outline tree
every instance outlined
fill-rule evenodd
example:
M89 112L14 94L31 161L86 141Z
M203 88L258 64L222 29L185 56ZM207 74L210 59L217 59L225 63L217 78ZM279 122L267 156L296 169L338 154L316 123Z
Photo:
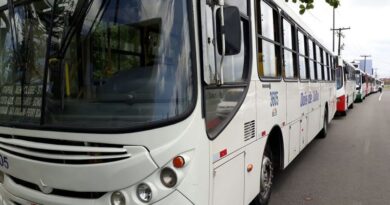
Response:
M305 14L303 13L307 10L313 9L314 7L314 0L296 0L292 0L293 3L297 3L299 1L300 3L300 14ZM340 0L325 0L326 2L327 3L334 8L338 8L336 7L340 6ZM287 3L290 0L286 0Z

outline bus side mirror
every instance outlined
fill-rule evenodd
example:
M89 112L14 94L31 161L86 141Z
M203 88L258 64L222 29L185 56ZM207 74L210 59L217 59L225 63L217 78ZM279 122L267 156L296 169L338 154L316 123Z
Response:
M217 33L218 51L220 55L226 55L226 56L239 54L241 51L241 26L240 13L238 8L233 6L227 6L223 8L223 15L221 12L221 8L218 9L216 14L217 18ZM223 24L222 22L223 19ZM224 43L223 41L224 38Z

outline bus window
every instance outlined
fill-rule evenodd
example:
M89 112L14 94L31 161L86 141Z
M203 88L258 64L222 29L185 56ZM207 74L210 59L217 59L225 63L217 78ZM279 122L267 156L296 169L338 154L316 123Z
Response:
M316 50L316 59L317 63L316 66L317 64L316 70L317 68L316 72L317 70L317 79L319 80L323 80L322 75L322 71L323 69L321 63L320 65L321 61L321 56L320 47L319 49L318 45L315 46Z
M224 84L215 87L215 80L213 79L213 75L207 76L209 75L204 76L205 79L210 78L211 85L205 87L204 93L205 97L205 107L206 129L209 138L213 139L217 137L219 133L234 115L235 111L239 108L241 100L243 100L244 94L248 84L249 62L250 51L249 48L249 23L246 16L242 16L241 21L241 46L240 53L236 55L225 56L224 61L224 71L223 76L224 80ZM221 61L221 57L217 51L216 63ZM212 25L208 29L213 30ZM210 7L210 14L212 9ZM216 71L212 71L211 73Z
M293 48L292 43L292 25L285 19L284 18L282 22L283 24L283 44L284 48L283 63L284 73L284 77L289 79L297 77L296 76L296 75L294 63L294 59L293 57L294 55L292 51Z
M316 80L317 74L315 71L314 54L314 47L313 43L311 39L308 39L308 46L309 60L310 58L309 62L310 74L310 79L312 80Z
M280 76L278 69L278 60L280 55L278 43L278 30L273 28L278 28L276 23L278 22L278 16L277 11L273 8L267 3L261 0L260 11L262 16L257 18L260 21L261 29L260 33L263 38L259 40L258 65L259 73L260 77L269 78L275 78Z
M343 71L342 67L338 67L336 70L336 81L337 89L341 89L343 86Z
M299 60L299 67L300 79L301 79L305 80L310 78L307 63L306 54L305 37L300 30L299 32L298 30L298 42Z

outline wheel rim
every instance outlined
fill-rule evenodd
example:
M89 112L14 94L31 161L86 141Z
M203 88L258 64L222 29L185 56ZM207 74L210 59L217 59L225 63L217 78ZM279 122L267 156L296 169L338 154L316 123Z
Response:
M261 195L263 199L267 197L270 192L272 184L273 172L273 168L272 163L269 157L268 156L264 156L262 166L260 189L261 189L260 194Z

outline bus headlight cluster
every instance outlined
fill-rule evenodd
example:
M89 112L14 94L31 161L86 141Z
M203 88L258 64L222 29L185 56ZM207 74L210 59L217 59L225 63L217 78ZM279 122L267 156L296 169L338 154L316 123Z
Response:
M145 203L147 203L151 201L152 197L152 190L149 185L148 185L144 183L140 184L139 184L137 188L137 196L139 200Z
M111 196L111 205L125 205L126 203L126 199L122 192L114 192Z
M177 183L178 179L176 174L175 171L168 167L167 167L163 169L162 170L160 175L161 183L168 188L170 188L174 187Z

